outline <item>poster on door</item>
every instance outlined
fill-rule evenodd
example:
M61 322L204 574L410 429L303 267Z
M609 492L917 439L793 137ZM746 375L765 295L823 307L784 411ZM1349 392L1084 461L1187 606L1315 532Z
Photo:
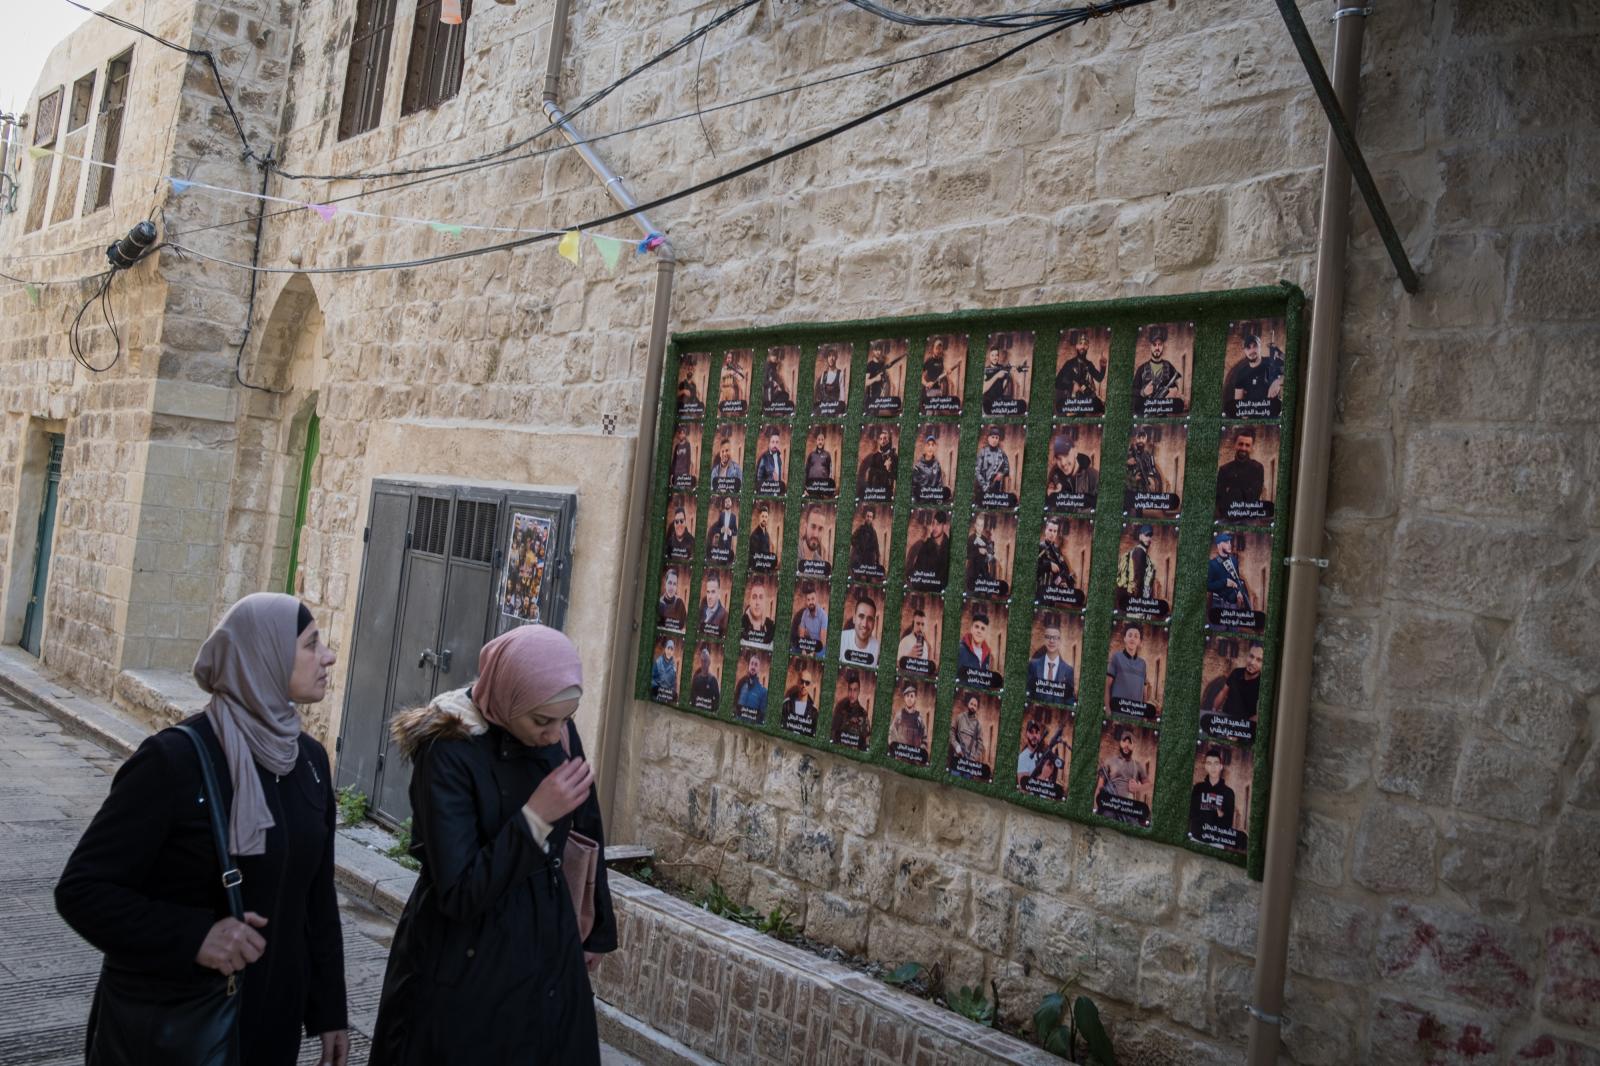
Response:
M513 513L510 540L506 555L499 599L501 615L521 622L536 623L541 622L540 599L551 540L552 519L531 514Z

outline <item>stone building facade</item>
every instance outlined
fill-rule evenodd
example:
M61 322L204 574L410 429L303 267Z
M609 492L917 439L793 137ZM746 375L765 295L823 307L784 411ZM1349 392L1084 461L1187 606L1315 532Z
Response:
M1260 887L1232 867L640 704L603 723L619 587L624 494L639 420L654 272L641 263L568 265L546 244L409 271L318 275L317 268L418 258L485 243L482 235L303 209L265 221L260 278L240 372L276 395L239 388L232 355L246 328L249 275L166 251L115 282L127 353L104 375L75 368L65 342L81 289L0 284L0 539L7 641L16 639L33 550L41 434L60 430L66 442L43 658L100 692L134 688L143 672L182 669L212 620L245 590L284 584L305 420L321 419L294 584L348 647L373 478L403 474L580 487L570 629L592 676L583 729L622 731L614 836L652 845L688 879L716 879L742 900L797 909L808 934L889 963L937 961L959 983L995 981L1011 1016L1073 974L1107 1006L1126 1062L1237 1062L1242 1048ZM1529 4L1428 0L1376 4L1367 36L1359 134L1424 282L1406 297L1360 204L1353 220L1297 888L1285 1044L1295 1062L1600 1062L1600 559L1600 442L1593 354L1600 259L1599 7L1574 0ZM1063 33L996 69L826 144L655 212L682 261L671 310L675 330L867 317L1292 282L1311 292L1325 121L1271 4L1153 4ZM469 14L461 90L438 107L401 115L412 4L395 20L384 102L372 131L338 137L356 4L124 2L112 9L217 54L248 139L298 173L419 167L488 152L536 131L551 3L477 4ZM234 262L251 259L250 201L160 183L162 173L242 190L259 184L204 67L145 41L134 50L135 102L111 207L24 230L27 207L0 219L0 270L42 281L92 273L106 244L151 211L167 239ZM949 45L972 31L903 29L847 6L767 0L579 116L585 134L613 132L769 90ZM988 53L981 46L599 140L596 145L646 201L849 118ZM382 214L507 227L558 227L612 210L588 169L547 135L529 146L549 153L353 202ZM576 4L560 98L577 101L718 12L712 2ZM41 92L103 67L133 39L93 21L52 55ZM271 195L320 204L386 182L273 179ZM1325 51L1332 2L1302 4Z

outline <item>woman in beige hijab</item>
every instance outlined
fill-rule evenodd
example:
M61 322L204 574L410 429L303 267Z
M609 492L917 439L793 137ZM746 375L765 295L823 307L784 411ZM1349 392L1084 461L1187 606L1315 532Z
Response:
M310 611L292 596L262 593L245 597L230 609L199 651L193 674L212 699L204 712L187 720L208 748L227 817L230 857L242 877L244 922L229 916L197 752L188 736L172 727L147 739L116 774L109 795L68 862L55 893L62 917L107 957L89 1024L88 1062L109 1060L95 1052L99 997L133 982L193 983L197 989L224 979L241 997L238 1034L241 1066L290 1066L297 1061L303 1032L320 1037L323 1066L346 1066L348 1043L340 920L333 882L335 807L328 756L320 743L303 733L296 705L323 700L335 654L326 646ZM118 1048L136 1061L161 1062L159 1051Z

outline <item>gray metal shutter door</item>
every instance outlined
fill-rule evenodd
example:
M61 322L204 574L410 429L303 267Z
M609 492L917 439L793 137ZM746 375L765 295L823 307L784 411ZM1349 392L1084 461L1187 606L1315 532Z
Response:
M368 796L375 795L378 755L384 749L389 680L394 652L394 623L400 599L411 492L378 488L374 490L351 653L352 661L341 727L338 773L339 787L354 785Z

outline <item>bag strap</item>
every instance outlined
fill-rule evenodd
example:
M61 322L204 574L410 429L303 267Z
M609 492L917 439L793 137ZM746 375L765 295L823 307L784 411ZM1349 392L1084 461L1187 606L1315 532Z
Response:
M228 839L215 769L207 746L197 730L186 724L180 724L176 727L188 736L195 748L199 761L208 802L213 837L221 870L221 881L226 892L231 914L236 920L243 921L244 912L240 887L243 880L242 874L233 863L228 846Z

